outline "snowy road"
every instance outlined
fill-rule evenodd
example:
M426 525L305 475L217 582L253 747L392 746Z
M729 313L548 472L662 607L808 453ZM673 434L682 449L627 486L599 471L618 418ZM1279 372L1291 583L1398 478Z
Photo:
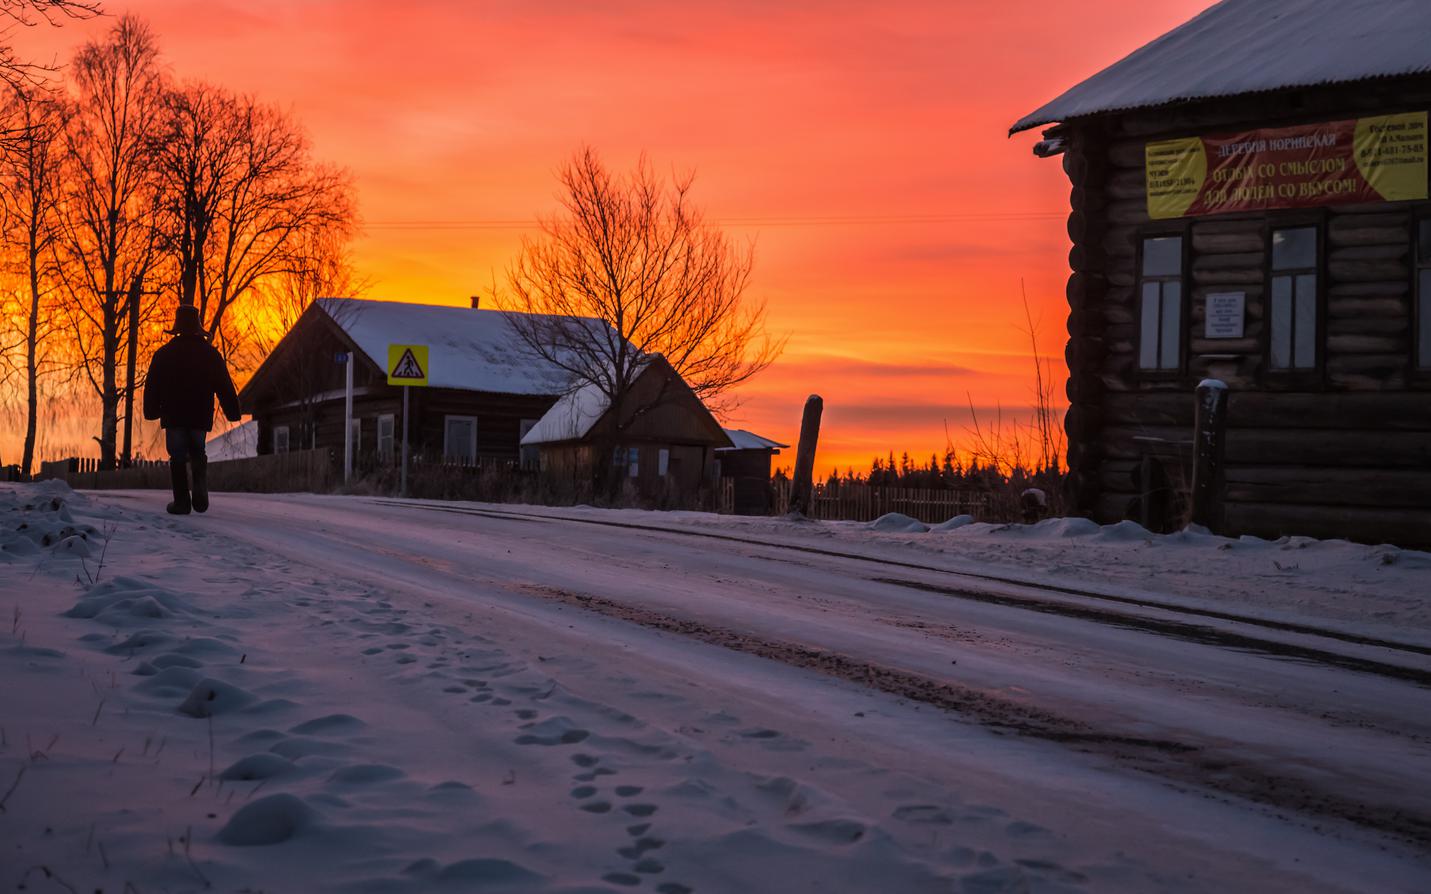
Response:
M405 875L345 858L332 871L354 890L426 890L425 885L479 880L516 890L797 891L1252 890L1419 891L1431 884L1431 650L1415 630L1390 637L1320 619L1270 621L1253 606L1210 609L1157 591L1140 600L1103 583L1077 580L1055 590L959 574L975 567L957 557L841 549L802 527L632 526L624 515L325 497L220 496L206 518L167 519L158 492L91 494L144 534L113 536L111 563L163 568L284 610L262 614L269 664L281 677L285 653L302 672L290 689L266 685L286 702L361 720L372 763L435 782L463 778L482 796L476 819L459 826L412 812L432 856ZM506 842L507 875L455 857L472 837ZM402 826L407 813L378 798L366 824ZM401 834L368 842L374 853L411 850ZM235 879L264 880L261 869L230 865ZM281 845L299 862L301 837Z

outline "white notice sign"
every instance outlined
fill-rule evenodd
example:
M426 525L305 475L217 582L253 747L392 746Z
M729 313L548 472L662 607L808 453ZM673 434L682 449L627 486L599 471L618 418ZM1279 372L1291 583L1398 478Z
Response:
M1209 293L1206 297L1205 333L1206 339L1233 339L1243 337L1245 316L1245 292L1226 292L1224 293Z

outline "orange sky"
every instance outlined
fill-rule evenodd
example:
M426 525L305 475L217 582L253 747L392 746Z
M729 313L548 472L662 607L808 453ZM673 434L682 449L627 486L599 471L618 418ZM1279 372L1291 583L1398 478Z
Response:
M922 457L963 436L969 404L1027 403L1033 375L1018 296L1022 277L1041 323L1044 350L1062 358L1067 186L1058 163L1032 157L1033 135L1007 140L1007 125L1074 83L1211 4L1208 0L1086 0L1076 3L970 0L858 3L835 0L691 2L372 2L368 0L104 0L108 12L135 11L153 23L175 75L214 81L291 107L311 132L317 154L354 172L365 228L354 254L375 298L461 303L500 279L532 217L554 209L553 169L583 142L622 168L644 150L658 166L697 171L696 198L710 216L757 243L752 295L768 301L772 329L791 337L778 364L744 390L745 406L727 422L794 443L803 398L816 391L827 401L819 467L867 466L870 455L905 450ZM68 57L71 46L109 26L101 20L12 34L21 55Z

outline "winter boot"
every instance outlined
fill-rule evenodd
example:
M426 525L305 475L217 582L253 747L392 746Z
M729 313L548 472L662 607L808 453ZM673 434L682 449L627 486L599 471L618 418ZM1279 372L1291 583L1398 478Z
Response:
M170 460L171 478L174 500L167 505L167 512L176 515L189 514L191 510L191 502L189 490L186 463Z
M192 507L195 512L204 513L208 508L209 504L207 478L207 458L202 456L196 456L191 459L192 469Z

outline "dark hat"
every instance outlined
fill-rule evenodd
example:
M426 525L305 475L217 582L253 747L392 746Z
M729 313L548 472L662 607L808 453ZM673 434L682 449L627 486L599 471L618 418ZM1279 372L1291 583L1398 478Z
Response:
M176 309L173 327L168 334L203 334L202 321L197 307L192 305L180 304Z

